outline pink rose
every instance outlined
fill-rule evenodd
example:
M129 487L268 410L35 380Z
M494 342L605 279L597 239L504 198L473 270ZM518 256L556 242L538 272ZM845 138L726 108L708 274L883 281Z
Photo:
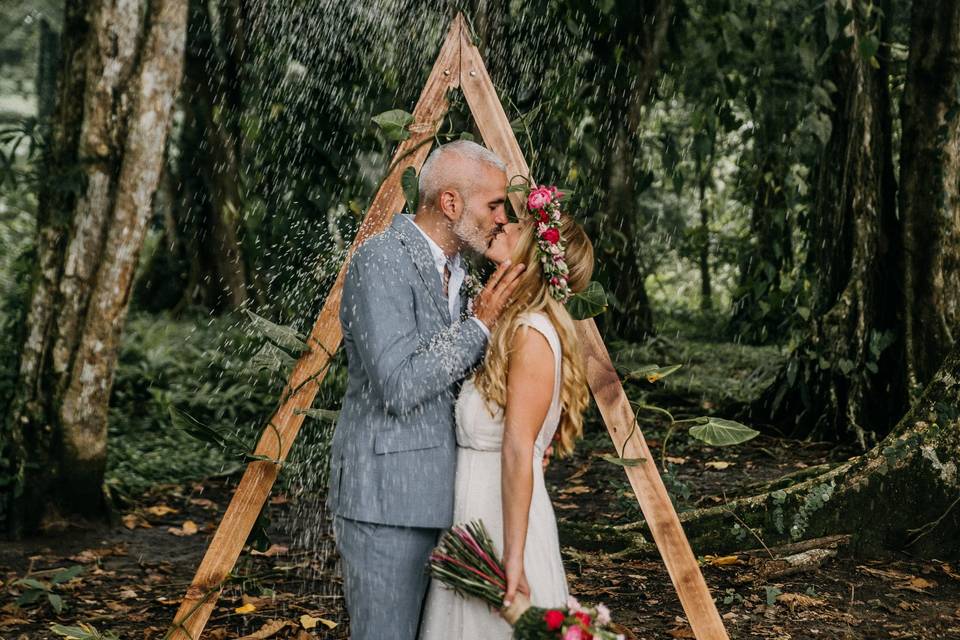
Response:
M563 637L563 640L585 640L585 636L581 627L576 625L569 627Z
M554 228L546 228L540 235L541 238L545 240L551 244L556 244L560 239L560 234L558 229Z
M553 195L549 189L545 187L538 187L529 194L527 203L528 209L533 210L542 209L552 201Z

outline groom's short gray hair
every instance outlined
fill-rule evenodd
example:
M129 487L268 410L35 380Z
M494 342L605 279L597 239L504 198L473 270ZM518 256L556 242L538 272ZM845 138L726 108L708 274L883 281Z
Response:
M447 170L452 157L484 163L506 172L506 165L495 153L481 145L469 140L458 140L438 146L429 154L421 169L418 182L419 199L420 205L434 202L441 191L450 188L460 190L462 196L473 182L474 174L454 176Z

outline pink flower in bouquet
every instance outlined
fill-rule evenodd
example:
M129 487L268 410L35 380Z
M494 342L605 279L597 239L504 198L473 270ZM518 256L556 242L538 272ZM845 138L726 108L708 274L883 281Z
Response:
M570 627L569 627L563 637L563 640L586 640L589 638L589 634L586 634L580 626L575 625Z
M597 623L602 626L608 625L611 621L611 617L609 609L601 603L596 606L597 618Z
M544 230L540 235L541 238L545 240L551 244L556 244L560 239L560 233L558 229L553 227L551 227Z
M589 628L592 621L590 617L587 613L581 611L574 614L575 617L582 623L585 628Z
M544 618L548 630L556 630L561 627L565 619L563 612L556 610L549 610L545 613Z
M568 596L566 606L570 613L575 613L581 611L582 607L576 598L572 596Z
M532 190L528 197L528 208L532 210L542 209L553 200L553 194L548 187L539 187L536 189Z

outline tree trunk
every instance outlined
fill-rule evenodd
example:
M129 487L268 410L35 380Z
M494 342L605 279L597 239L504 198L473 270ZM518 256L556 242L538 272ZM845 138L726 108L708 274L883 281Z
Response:
M20 495L12 494L10 525L16 530L38 525L50 506L92 516L105 512L102 484L106 458L107 411L115 363L134 273L159 176L172 107L182 68L186 15L183 4L175 0L115 4L93 0L68 0L65 12L63 58L50 147L38 208L37 263L27 312L25 340L21 346L17 389L9 413L23 473Z
M878 435L884 435L907 406L902 360L903 344L897 339L902 327L903 290L899 283L903 260L902 235L895 208L886 48L879 50L877 65L862 56L860 42L874 28L881 27L880 41L885 42L886 24L875 24L890 12L873 11L869 16L859 2L853 5L854 19L846 29L853 42L832 57L832 77L837 90L832 133L820 163L815 208L809 231L808 270L815 282L815 300L809 336L795 349L781 374L754 407L753 416L780 421L791 416L802 431L833 439L852 435L865 450Z
M712 291L709 262L710 237L709 232L709 210L706 205L705 199L709 170L709 165L706 169L700 168L699 183L699 200L700 222L699 234L700 238L699 255L699 267L701 278L701 293L700 306L701 310L707 312L713 310Z
M736 500L724 506L683 513L684 529L698 553L719 553L755 545L747 526L754 530L768 546L831 534L852 533L855 551L872 554L882 549L907 549L913 554L944 559L960 557L960 472L957 461L960 450L960 345L952 350L921 396L895 429L872 450L823 474L787 488L758 496Z
M956 340L960 326L960 150L960 104L957 91L960 80L960 0L914 0L912 7L910 50L902 109L901 177L900 208L903 220L906 251L906 358L910 387L925 384L940 365L944 354Z

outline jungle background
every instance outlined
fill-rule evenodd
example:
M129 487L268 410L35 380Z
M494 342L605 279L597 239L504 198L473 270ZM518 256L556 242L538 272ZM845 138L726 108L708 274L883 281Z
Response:
M960 0L475 0L471 2L244 0L4 0L0 10L0 515L7 537L0 550L0 638L163 638L258 433L271 412L400 136L370 119L392 109L411 110L452 15L463 9L535 176L573 191L567 204L593 237L608 308L596 318L690 540L732 638L960 638L960 473L960 349ZM336 360L204 637L345 637L349 635L323 503L326 448L345 380L343 361ZM621 468L603 458L614 451L594 409L575 456L550 462L549 474L572 591L589 601L604 601L634 638L693 637ZM761 433L730 448L705 444L684 432L697 415L734 419ZM440 140L476 133L463 100L455 97ZM683 367L660 380L644 372L677 364Z

